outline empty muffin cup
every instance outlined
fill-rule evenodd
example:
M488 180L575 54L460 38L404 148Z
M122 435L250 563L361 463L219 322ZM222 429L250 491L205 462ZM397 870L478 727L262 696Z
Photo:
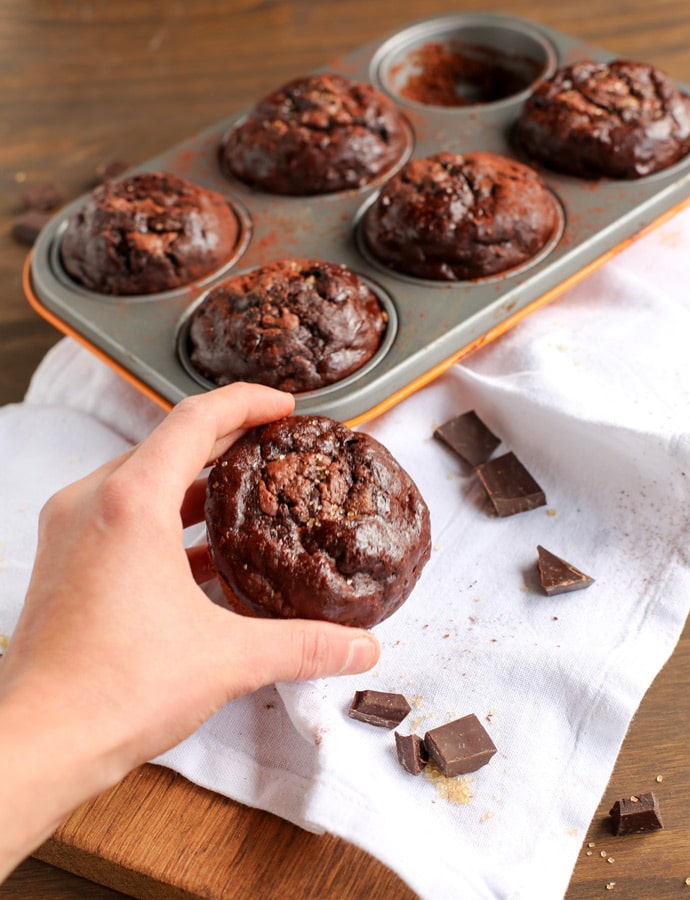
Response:
M372 61L372 79L378 81L396 100L427 106L461 108L524 98L534 83L552 73L558 61L552 43L536 29L522 21L490 15L457 15L424 21L400 32L383 44Z

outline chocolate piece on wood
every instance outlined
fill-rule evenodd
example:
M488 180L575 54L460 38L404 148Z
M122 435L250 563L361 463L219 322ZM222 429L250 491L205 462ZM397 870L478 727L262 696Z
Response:
M549 596L588 588L595 580L579 570L569 563L547 550L542 546L538 544L538 568L543 589Z
M421 738L417 734L403 735L396 731L395 736L397 757L400 764L407 772L413 775L418 775L426 766L429 759L428 752Z
M470 714L426 732L424 743L431 759L446 777L450 777L475 771L487 764L496 752L496 748L488 733L474 714Z
M23 200L27 208L44 211L49 211L54 210L63 205L67 198L66 190L56 182L47 181L38 183L27 188L23 194Z
M474 411L469 411L450 420L435 429L433 436L443 442L470 465L475 466L487 461L501 441L484 423Z
M42 229L52 217L52 213L36 209L30 209L19 216L13 221L11 232L14 239L18 242L27 246L32 246L35 242L39 234Z
M348 712L349 717L374 725L387 728L395 728L409 713L411 708L405 697L401 694L381 692L372 690L356 691Z
M614 803L610 813L613 833L617 836L654 831L663 827L658 800L653 791L622 798Z
M512 451L480 465L476 468L477 475L483 485L498 516L503 517L534 509L546 504L546 498L543 490Z
M117 177L126 171L131 166L128 162L118 159L106 160L99 164L96 169L96 177L99 183Z

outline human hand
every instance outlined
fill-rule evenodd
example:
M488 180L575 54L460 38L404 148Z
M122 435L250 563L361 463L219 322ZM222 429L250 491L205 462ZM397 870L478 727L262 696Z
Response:
M227 701L278 680L305 679L369 669L378 659L378 642L367 632L323 622L266 620L239 616L211 602L196 583L208 576L206 548L183 549L183 528L202 520L205 484L198 474L248 428L287 415L294 409L292 396L257 385L233 385L182 401L144 442L53 497L41 512L37 555L25 606L0 668L0 701L4 738L0 735L0 764L4 763L3 746L11 752L13 736L23 738L22 767L44 769L43 796L50 807L50 829L77 804L117 781L132 768L182 740Z

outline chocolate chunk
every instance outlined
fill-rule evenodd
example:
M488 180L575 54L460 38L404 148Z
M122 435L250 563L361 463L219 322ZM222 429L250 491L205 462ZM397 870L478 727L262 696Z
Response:
M549 596L587 588L594 582L593 578L580 571L569 563L550 552L538 544L538 568L543 589Z
M500 444L501 440L491 432L473 410L460 415L435 429L434 437L442 441L463 459L471 465L476 466L487 461L496 447Z
M96 169L96 177L99 183L117 177L128 169L130 164L120 159L114 159L105 161L98 165Z
M613 833L618 836L636 833L648 832L663 828L658 800L653 791L623 798L615 802L609 813L611 817Z
M16 218L13 222L11 232L14 239L20 243L31 247L35 242L40 232L45 225L52 217L51 213L35 209L30 209Z
M413 775L420 774L427 764L429 757L428 752L421 738L417 734L403 735L396 731L395 736L397 757L400 764L407 772Z
M348 712L349 717L374 725L387 728L395 728L409 713L411 708L405 697L401 694L381 692L369 690L356 691Z
M496 752L496 748L487 732L473 713L426 732L424 742L430 757L446 778L475 771L488 763Z
M22 198L26 206L30 209L45 211L50 211L58 208L66 201L67 197L65 190L62 186L54 182L42 182L27 188L24 192Z
M476 468L477 475L482 483L498 516L505 517L545 505L546 499L544 492L528 471L511 451L497 458L484 463Z

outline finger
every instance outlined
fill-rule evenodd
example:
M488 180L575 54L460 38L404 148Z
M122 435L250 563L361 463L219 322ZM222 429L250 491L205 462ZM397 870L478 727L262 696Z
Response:
M212 565L207 544L191 546L186 551L193 578L198 585L208 581L215 576L215 571Z
M262 385L235 383L203 394L190 396L181 401L131 456L126 464L134 477L141 477L149 490L159 490L159 498L180 507L186 490L205 466L226 450L242 430L289 415L295 407L292 395ZM165 473L165 478L160 477L161 472Z
M278 681L308 680L332 675L355 674L372 668L379 659L380 647L374 635L366 630L311 620L272 620L245 618L240 626L234 623L235 641L240 627L242 632L241 649L247 659L244 667L235 667L235 672L243 670L248 681L247 691ZM271 647L270 654L265 652L265 647Z
M187 527L203 521L204 517L204 506L206 494L206 476L192 483L186 492L180 509L183 527Z

